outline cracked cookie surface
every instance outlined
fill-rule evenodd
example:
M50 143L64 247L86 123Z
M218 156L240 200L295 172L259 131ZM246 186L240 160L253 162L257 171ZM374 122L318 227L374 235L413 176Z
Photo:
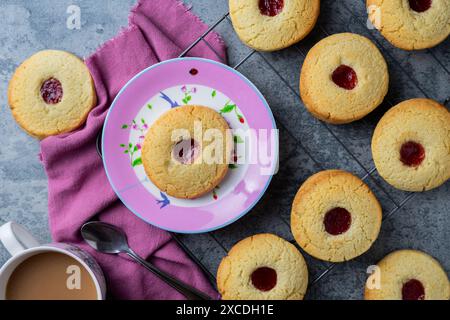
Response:
M367 0L367 7L370 21L381 33L387 40L397 47L406 50L419 50L433 47L445 40L450 33L450 1L446 0L436 0L428 1L432 4L428 9L416 11L410 4L418 1L400 0Z
M53 135L69 132L77 128L85 122L89 112L95 105L97 100L93 81L88 69L82 60L70 53L56 50L45 50L35 54L23 62L16 70L10 82L8 90L8 100L13 116L20 126L29 134L40 139Z
M165 113L151 126L146 135L142 149L142 158L145 171L150 180L162 191L173 197L189 199L197 198L211 191L222 181L228 170L229 159L231 155L233 144L229 126L225 119L213 109L202 106L187 105L174 108ZM188 161L182 160L191 152L195 153L194 157ZM177 149L176 145L183 141L188 141L187 145ZM194 140L192 148L190 140Z
M260 0L230 0L229 3L230 14L233 26L238 36L244 43L250 47L260 51L273 51L282 49L290 46L304 38L313 29L319 15L320 7L320 0L306 0L302 1L290 0L280 1L283 5L281 10L274 16L264 15L260 9ZM270 1L266 0L267 6Z
M350 260L366 252L377 238L381 227L382 211L380 204L370 189L362 180L350 173L339 170L326 170L315 174L304 182L297 193L293 202L291 214L291 229L296 241L308 254L325 261L340 262ZM330 234L327 230L327 220L329 212L336 212L337 208L350 214L350 222L340 234ZM342 223L343 220L337 217L336 223Z
M309 112L318 119L335 124L348 123L360 119L372 111L381 104L388 90L389 80L388 68L384 58L377 47L368 39L360 35L349 33L342 33L327 37L318 42L308 53L303 64L300 77L300 90L302 101ZM342 67L352 70L353 74L343 75L334 80L334 76ZM344 84L338 85L337 80L348 82L348 75L355 77L349 87Z
M450 113L445 107L430 99L411 99L400 103L392 108L384 115L376 126L372 140L372 153L374 162L379 173L387 182L396 188L407 191L413 191L417 192L429 190L438 187L450 179ZM401 158L401 150L404 145L412 142L421 145L424 153L419 164L411 166L405 164Z
M416 282L419 281L423 295L420 300L450 300L450 292L449 281L446 273L436 259L423 252L415 250L399 250L389 254L385 257L377 264L378 268L377 274L370 277L367 282L365 288L365 300L401 300L406 298L405 296L404 287L406 283L412 280Z
M217 273L217 281L218 289L224 300L302 300L307 289L308 279L308 273L307 266L303 257L299 251L295 246L283 239L273 234L258 234L242 240L236 244L222 260ZM263 291L257 289L253 283L252 276L256 270L261 268L270 268L276 272L276 282L271 290Z

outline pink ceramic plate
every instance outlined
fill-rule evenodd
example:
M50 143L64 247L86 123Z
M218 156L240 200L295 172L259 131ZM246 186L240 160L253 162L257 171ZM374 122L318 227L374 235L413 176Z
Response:
M180 58L160 63L144 70L127 83L117 96L110 109L105 122L102 139L102 149L104 165L109 181L120 199L132 212L147 222L165 230L182 233L197 233L215 230L234 222L250 210L264 194L277 167L278 155L278 139L275 122L269 106L259 91L249 80L228 66L210 60L195 58ZM146 176L141 159L141 145L147 130L157 118L167 110L185 104L195 104L208 106L220 112L229 123L234 135L237 164L230 164L229 174L213 192L195 200L178 199L168 196L159 190Z

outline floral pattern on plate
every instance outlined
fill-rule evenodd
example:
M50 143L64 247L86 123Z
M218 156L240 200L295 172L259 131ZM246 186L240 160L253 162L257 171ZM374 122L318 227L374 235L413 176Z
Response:
M233 161L229 166L230 171L220 185L207 195L196 199L181 199L170 197L158 189L147 177L143 168L141 154L141 148L147 132L152 123L158 119L163 113L180 105L176 101L181 101L183 105L204 105L216 110L226 119L232 129L248 129L244 116L238 106L226 96L218 90L209 87L189 84L168 88L160 92L154 96L144 105L130 124L125 123L121 125L121 130L130 130L129 140L119 144L119 148L123 149L123 155L130 157L130 163L139 180L142 181L147 190L154 195L161 209L165 208L170 205L185 207L200 206L217 200L223 195L231 191L236 184L245 173L246 168L246 164L239 164L240 155L246 150L245 142L239 134L234 134L234 141L235 145L233 157Z

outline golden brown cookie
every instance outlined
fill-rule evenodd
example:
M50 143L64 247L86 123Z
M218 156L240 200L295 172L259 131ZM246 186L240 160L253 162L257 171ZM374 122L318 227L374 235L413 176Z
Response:
M295 239L302 248L309 254L319 259L334 262L340 262L352 259L366 252L377 238L380 230L382 217L382 210L378 201L367 185L357 177L347 172L339 170L326 170L318 173L307 179L300 188L294 200L291 213L291 228Z
M399 250L389 254L380 261L377 265L378 266L368 280L365 287L365 300L449 300L450 294L449 280L445 272L437 260L423 252L415 250Z
M450 33L450 1L446 0L367 0L367 7L370 21L381 33L387 40L397 47L406 50L416 50L428 48L435 46L446 39Z
M368 39L360 35L349 33L343 33L330 36L317 43L308 53L302 67L300 79L300 93L306 108L318 119L335 124L348 123L362 118L381 104L388 90L389 80L388 68L383 56L375 45Z
M220 183L227 173L233 146L232 138L228 124L224 118L214 110L208 107L191 105L173 108L162 115L151 127L145 137L142 150L142 158L145 171L152 182L161 190L173 197L191 199L199 197L212 190Z
M222 260L217 273L217 285L223 300L302 300L305 294L308 282L308 271L304 258L294 245L273 234L258 234L242 240L236 244Z
M229 0L230 14L233 26L240 39L248 46L257 50L264 51L273 51L282 49L288 47L306 37L313 28L319 15L320 7L320 0L305 0L301 1L291 0Z
M372 141L372 149L373 159L380 175L390 184L396 188L407 191L423 191L435 188L446 182L450 177L450 113L445 107L430 99L412 99L403 102L390 109L382 118L375 129Z
M16 70L10 82L8 92L8 98L12 113L19 125L32 136L42 139L48 136L72 131L84 123L90 110L96 105L96 95L93 81L88 69L82 60L68 52L53 50L45 50L35 54L23 62Z

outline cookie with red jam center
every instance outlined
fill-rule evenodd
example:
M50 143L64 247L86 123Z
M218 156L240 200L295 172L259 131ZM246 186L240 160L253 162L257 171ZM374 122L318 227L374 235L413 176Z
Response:
M387 65L382 55L376 46L368 39L360 35L349 33L343 33L330 36L318 42L308 53L302 66L300 78L300 91L302 100L306 108L313 116L328 123L339 124L347 123L361 119L381 104L388 90L389 78Z
M372 23L390 43L399 48L406 50L419 50L433 47L444 41L450 33L450 1L446 0L367 0L367 10L369 14L369 18Z
M8 100L13 116L20 126L29 134L41 139L49 136L72 131L84 123L90 110L95 106L97 100L93 80L84 62L72 54L67 52L54 50L45 50L35 54L23 62L16 70L10 82L8 92Z
M418 192L433 189L445 183L450 177L450 113L445 107L430 99L412 99L403 102L390 109L382 118L375 129L372 141L372 149L373 159L380 176L393 186L401 190Z
M291 214L291 228L295 239L302 248L309 254L319 259L334 262L340 262L352 259L367 251L378 236L381 225L382 211L380 204L369 188L362 180L348 172L337 170L326 170L313 175L302 184L293 202Z
M302 300L305 294L308 282L308 271L304 258L294 245L273 234L259 234L244 239L237 243L221 261L217 274L217 286L223 300Z
M185 199L192 199L197 198L211 191L223 180L227 173L233 149L233 141L228 123L219 113L209 107L194 105L186 105L173 108L163 114L150 127L145 137L142 148L142 160L145 171L150 180L162 191L173 197ZM221 141L211 138L207 133L214 131L221 134ZM214 149L214 157L210 151ZM199 135L197 132L204 133Z
M374 273L368 278L365 288L365 300L449 300L450 296L450 292L449 281L446 273L437 260L423 252L415 250L399 250L389 254L378 263Z
M320 0L304 0L300 1L284 0L254 0L250 1L234 0L229 0L230 15L234 29L242 42L250 47L260 51L273 51L282 49L290 46L301 40L309 34L315 25L319 15L320 7Z

